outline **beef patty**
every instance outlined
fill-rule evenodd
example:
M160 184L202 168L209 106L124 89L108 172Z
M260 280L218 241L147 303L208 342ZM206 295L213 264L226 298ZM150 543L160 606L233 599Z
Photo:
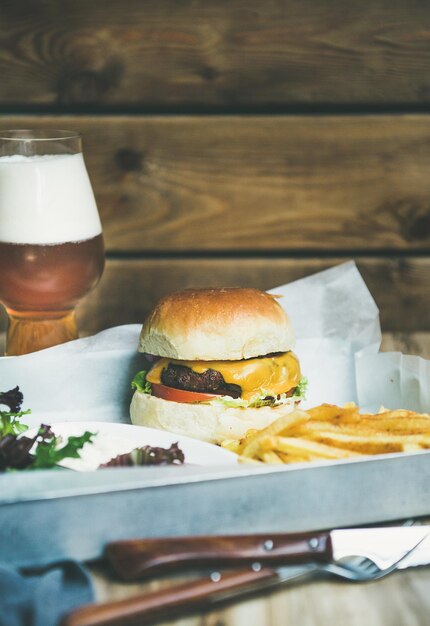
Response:
M161 377L161 382L168 386L179 389L204 393L210 393L220 395L227 395L236 398L240 398L242 390L239 385L226 383L221 373L210 368L201 374L198 374L188 367L176 364L169 363L168 367L162 370Z

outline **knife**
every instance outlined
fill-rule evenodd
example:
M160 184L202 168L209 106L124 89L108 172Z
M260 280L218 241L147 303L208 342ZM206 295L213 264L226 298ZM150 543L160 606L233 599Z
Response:
M111 542L105 547L105 555L116 573L121 579L129 581L143 578L149 575L168 573L177 569L211 566L241 566L255 562L271 566L275 565L321 561L325 562L334 561L353 556L368 557L383 569L399 558L430 533L427 526L414 526L412 527L390 527L343 529L312 533L274 534L166 538L130 540ZM400 564L402 568L430 563L430 541L426 541Z
M253 568L224 572L214 572L202 578L138 596L112 602L84 606L63 617L59 626L139 626L173 618L186 613L204 610L208 611L221 604L256 593L262 593L278 588L281 584L293 579L302 577L313 570L314 564L287 567L274 570L255 564Z

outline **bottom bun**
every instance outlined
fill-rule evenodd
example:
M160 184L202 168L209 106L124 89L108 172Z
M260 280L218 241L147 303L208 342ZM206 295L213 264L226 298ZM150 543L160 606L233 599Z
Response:
M228 408L220 405L181 403L169 401L136 391L131 401L130 412L131 420L133 424L159 429L217 444L229 439L239 439L245 436L246 432L251 429L263 429L278 418L293 411L298 401L293 399L288 403L276 407L246 408Z

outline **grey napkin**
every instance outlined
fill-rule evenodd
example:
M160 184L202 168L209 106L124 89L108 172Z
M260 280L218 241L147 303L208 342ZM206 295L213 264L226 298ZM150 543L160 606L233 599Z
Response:
M0 563L0 626L57 626L62 616L81 605L91 603L94 599L94 595L90 576L81 564L73 561L65 561L41 569L20 573L16 570Z

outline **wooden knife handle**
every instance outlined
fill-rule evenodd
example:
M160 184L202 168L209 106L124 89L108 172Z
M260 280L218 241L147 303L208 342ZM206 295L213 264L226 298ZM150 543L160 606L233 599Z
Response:
M168 573L175 569L187 567L243 565L257 561L269 565L302 561L331 560L332 552L330 536L328 532L322 533L276 534L237 536L180 537L176 538L129 540L109 543L105 549L105 553L115 572L121 579L129 581L138 579L157 573Z
M263 568L258 571L250 569L226 573L216 572L207 577L136 597L104 604L85 606L76 610L61 620L61 626L138 626L185 613L191 610L204 609L208 610L213 604L268 587L272 587L278 580L277 572L268 568Z

